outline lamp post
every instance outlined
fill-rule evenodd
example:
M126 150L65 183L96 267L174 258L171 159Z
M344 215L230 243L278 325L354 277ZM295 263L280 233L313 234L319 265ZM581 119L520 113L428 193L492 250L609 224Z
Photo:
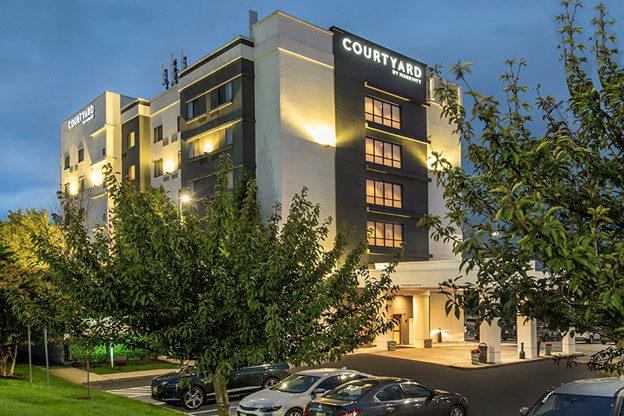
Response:
M183 205L189 202L190 202L191 198L188 194L184 193L180 195L179 200L179 205L180 215L182 218L183 209Z

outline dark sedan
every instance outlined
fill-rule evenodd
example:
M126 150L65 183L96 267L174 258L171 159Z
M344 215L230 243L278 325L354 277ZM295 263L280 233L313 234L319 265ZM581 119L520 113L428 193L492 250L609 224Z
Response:
M409 416L413 415L442 416L468 416L468 404L466 399L461 395L438 390L434 390L408 379L381 377L375 377L349 382L331 391L309 403L304 412L304 416Z
M180 404L189 409L193 410L198 408L209 398L214 397L213 385L210 377L205 378L191 365L174 372L161 375L153 379L151 383L151 395L153 399L176 405ZM238 368L227 382L228 393L233 394L243 393L272 387L282 379L290 374L289 365L282 363L243 367Z

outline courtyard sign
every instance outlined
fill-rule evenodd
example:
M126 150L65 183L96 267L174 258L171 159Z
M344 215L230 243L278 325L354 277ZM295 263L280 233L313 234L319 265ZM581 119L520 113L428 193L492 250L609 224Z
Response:
M81 111L72 117L68 121L68 129L72 129L74 127L79 124L84 124L91 120L95 117L95 109L93 105L89 105Z

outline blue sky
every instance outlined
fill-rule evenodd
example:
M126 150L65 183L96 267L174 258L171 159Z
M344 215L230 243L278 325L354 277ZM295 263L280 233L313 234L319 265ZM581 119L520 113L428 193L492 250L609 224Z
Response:
M322 27L338 26L431 65L438 63L448 66L459 59L474 61L473 87L490 95L499 89L498 75L503 69L502 60L523 56L529 63L524 79L530 88L541 82L546 92L561 96L565 94L556 45L558 37L554 17L560 9L556 0L443 0L365 1L361 0L267 1L221 1L195 0L107 1L23 0L4 3L0 19L0 150L0 218L20 207L48 208L52 203L59 181L60 122L105 90L149 99L161 92L160 65L168 62L169 53L184 50L191 63L239 34L247 34L247 9L257 10L261 18L279 9ZM613 17L624 23L624 2L613 0L606 2ZM592 4L588 2L585 17L589 16Z

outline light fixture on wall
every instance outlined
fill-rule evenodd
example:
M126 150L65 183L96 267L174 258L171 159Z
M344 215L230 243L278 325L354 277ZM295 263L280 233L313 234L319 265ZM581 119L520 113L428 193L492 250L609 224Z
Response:
M69 190L71 196L76 195L78 192L78 183L75 181L71 181L70 183Z
M91 181L94 186L101 186L104 180L104 176L100 170L94 170L91 174Z
M307 129L310 135L314 141L320 144L324 147L328 148L336 145L336 138L334 129L328 126L324 125L317 125Z
M214 150L214 146L212 142L210 141L206 141L204 145L204 153L209 154Z
M164 172L168 174L174 172L176 169L176 165L174 160L172 159L168 159L165 163L164 168Z

